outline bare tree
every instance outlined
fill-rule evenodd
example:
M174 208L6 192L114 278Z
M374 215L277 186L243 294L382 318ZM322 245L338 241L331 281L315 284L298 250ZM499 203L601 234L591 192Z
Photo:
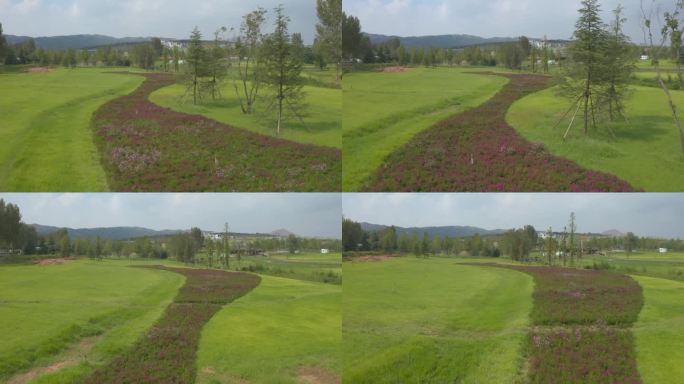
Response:
M240 84L236 80L234 84L235 91L240 103L243 114L251 114L254 110L254 104L258 96L262 80L263 73L260 57L260 50L263 38L262 29L267 11L262 8L258 9L244 16L240 31L241 36L239 37L236 48L238 59L238 66L239 80Z
M658 11L654 0L652 0L648 6L644 5L644 0L641 0L642 22L642 27L645 39L650 48L651 53L657 76L657 80L666 96L675 126L679 134L683 154L684 152L684 135L679 118L677 114L677 108L667 85L663 79L662 75L662 71L659 64L660 55L669 35L669 28L662 28L661 39L660 43L656 46L653 33L654 24L653 20ZM676 5L677 12L684 8L684 1L679 0Z

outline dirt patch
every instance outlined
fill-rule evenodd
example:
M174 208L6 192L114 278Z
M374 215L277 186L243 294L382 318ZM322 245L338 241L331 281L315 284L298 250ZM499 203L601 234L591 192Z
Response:
M354 257L353 261L358 262L382 262L390 259L390 257L388 256L363 256L355 258Z
M66 258L62 258L44 259L36 262L36 264L40 266L44 266L61 265L71 261L75 260L75 258L68 257Z
M27 72L36 74L39 73L48 73L52 71L50 68L44 67L35 67L33 68L29 68Z
M317 367L300 367L297 372L298 376L299 382L303 384L337 384L341 383L341 378L333 372L329 370L323 368Z
M409 71L407 70L409 69L405 67L396 66L392 67L387 67L383 68L383 73L401 73Z
M37 367L23 373L17 375L9 379L8 384L23 384L28 383L41 376L57 372L65 368L75 366L85 359L85 355L92 347L96 343L103 337L101 336L94 336L85 338L73 345L63 353L53 362L47 366Z

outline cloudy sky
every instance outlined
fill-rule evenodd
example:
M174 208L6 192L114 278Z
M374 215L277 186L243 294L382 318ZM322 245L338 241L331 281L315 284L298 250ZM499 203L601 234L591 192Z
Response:
M137 36L156 36L172 38L187 38L196 24L205 36L211 36L214 31L222 26L239 28L242 16L261 6L269 10L281 3L292 20L290 27L291 32L301 32L306 43L312 43L317 19L314 0L126 0L0 0L0 21L6 34L25 35L34 37L76 34L102 34L116 37Z
M302 236L341 238L341 202L339 194L122 194L102 194L0 194L1 199L19 205L24 222L62 227L81 228L124 226L136 226L154 229L188 229L195 226L207 230L222 231L226 221L232 231L246 233L266 233L283 228Z
M344 194L343 199L343 212L345 217L358 221L405 227L444 226L456 225L481 227L487 229L503 229L518 228L531 223L539 230L545 230L550 226L559 231L569 222L570 212L576 212L578 231L599 233L608 230L615 229L625 232L631 231L640 235L674 238L684 238L684 194L648 194Z
M549 38L566 39L571 37L582 0L343 0L343 7L346 12L360 18L364 32L403 36L451 34L467 34L488 37L514 37L522 35L541 38L546 34ZM635 43L643 43L643 34L640 27L640 0L600 0L606 22L612 15L612 11L620 3L624 6L627 19L626 30ZM675 0L657 0L663 7L672 5Z

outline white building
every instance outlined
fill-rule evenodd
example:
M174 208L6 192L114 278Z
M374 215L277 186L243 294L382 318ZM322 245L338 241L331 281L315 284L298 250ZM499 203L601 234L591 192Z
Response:
M664 254L668 252L668 249L666 248L659 248L659 253Z
M321 254L328 254L330 253L329 249L321 249Z

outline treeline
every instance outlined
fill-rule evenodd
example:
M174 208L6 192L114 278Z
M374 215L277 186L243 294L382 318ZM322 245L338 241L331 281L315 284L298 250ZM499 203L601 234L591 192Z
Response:
M406 233L398 234L396 228L392 226L379 231L366 231L362 228L361 224L348 219L343 219L343 236L342 243L344 252L349 254L370 252L374 253L399 254L409 254L426 257L432 255L452 256L461 255L496 257L501 256L498 237L484 237L477 235L467 238L457 238L446 236L431 236L425 231L421 236L417 233L410 234Z
M2 199L0 199L0 253L17 253L32 252L38 243L38 236L34 227L22 223L22 218L19 207L11 203L7 203Z

